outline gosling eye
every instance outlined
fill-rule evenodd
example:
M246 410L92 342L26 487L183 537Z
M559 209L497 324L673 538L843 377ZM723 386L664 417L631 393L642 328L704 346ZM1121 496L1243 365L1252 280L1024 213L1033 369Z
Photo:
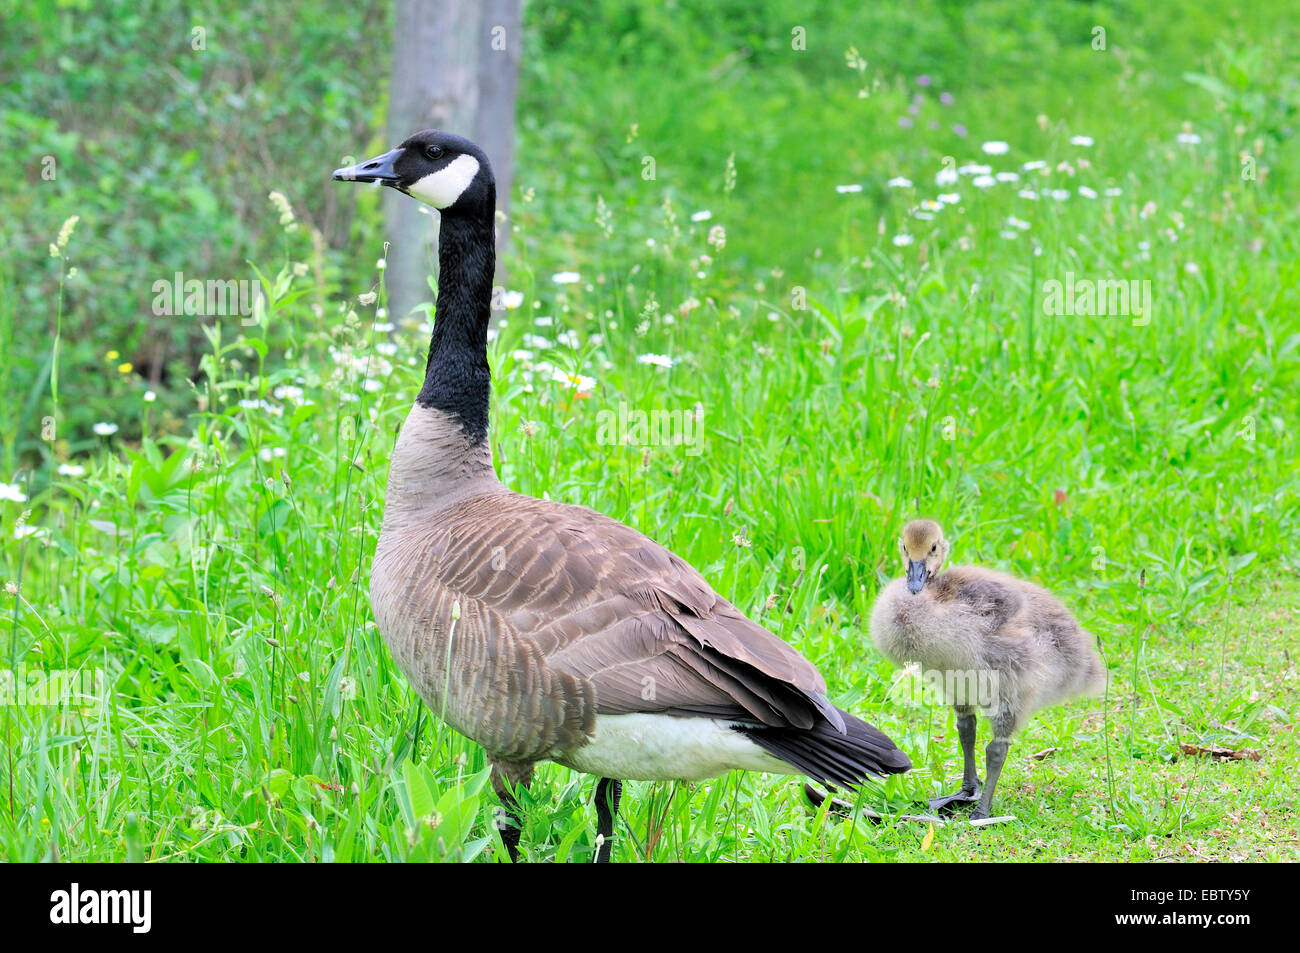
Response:
M435 145L430 145L425 147L425 156L433 161L441 157L445 153L442 147Z
M930 552L932 553L936 553L937 551L937 543L932 545Z

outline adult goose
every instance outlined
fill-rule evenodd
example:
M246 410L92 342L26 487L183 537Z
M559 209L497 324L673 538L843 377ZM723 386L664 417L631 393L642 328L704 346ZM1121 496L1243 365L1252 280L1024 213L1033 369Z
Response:
M492 782L512 821L500 833L512 860L517 859L520 833L516 789L529 783L535 762L550 760L597 777L597 861L609 860L622 780L700 780L735 769L806 775L824 782L849 785L911 768L909 760L882 732L831 704L820 672L786 643L750 620L723 598L690 565L638 532L587 508L524 497L503 486L495 473L488 436L490 371L486 353L494 263L495 184L488 159L475 144L457 135L431 130L412 135L392 151L332 174L335 180L383 183L441 211L436 312L424 382L392 452L384 518L372 568L370 594L376 622L397 663L436 716L483 746L493 766Z
M1099 693L1106 685L1106 671L1087 633L1055 596L1027 581L977 566L955 566L941 572L951 548L938 522L916 519L905 526L899 542L906 575L883 588L873 608L870 623L872 639L882 654L897 664L919 662L929 682L943 688L946 701L954 706L963 758L963 783L959 792L931 800L932 809L943 810L979 800L972 819L989 819L993 794L1008 751L1010 739L1035 710L1082 696ZM986 776L981 796L975 761L976 713L981 709L990 719L994 736L986 749Z

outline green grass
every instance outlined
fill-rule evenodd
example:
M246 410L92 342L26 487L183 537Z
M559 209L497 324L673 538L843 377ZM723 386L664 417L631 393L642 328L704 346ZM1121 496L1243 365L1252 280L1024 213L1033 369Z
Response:
M1053 63L953 75L968 138L923 128L942 107L932 86L912 131L899 128L920 71L850 22L793 64L774 45L750 65L729 61L729 33L684 54L694 99L664 95L661 71L624 62L616 82L588 83L609 31L533 27L570 43L533 60L529 98L556 89L554 130L525 108L510 277L526 299L498 323L492 439L503 481L522 492L591 506L649 534L700 568L717 589L820 666L836 701L883 727L912 755L918 769L864 794L863 802L901 814L960 772L949 713L904 704L864 628L878 584L897 573L894 538L905 519L924 513L946 523L956 558L1033 577L1061 596L1097 636L1113 677L1107 697L1042 712L1012 747L996 805L1019 822L990 829L840 822L808 810L796 780L740 774L700 785L627 784L616 860L1296 859L1296 648L1300 640L1300 474L1296 473L1300 359L1294 131L1293 26L1229 23L1208 46L1214 11L1189 15L1180 32L1122 9L1110 30L1125 59L1069 48L1088 81ZM393 436L415 394L427 336L416 327L376 332L377 309L356 296L382 287L378 228L352 246L353 272L291 268L315 259L309 235L285 234L283 261L262 261L271 308L260 326L216 321L185 419L166 418L112 378L111 419L123 429L77 459L85 476L59 475L69 447L54 438L39 461L13 453L40 438L35 409L4 449L26 501L0 500L0 579L8 583L0 646L10 669L102 672L102 704L0 707L0 855L9 859L318 860L502 859L481 750L434 721L395 669L369 614L366 590ZM533 785L523 844L532 860L588 860L595 831L591 779L545 765ZM1082 277L1150 280L1151 318L1045 314L1043 283ZM704 409L702 445L620 446L602 442L600 411ZM23 339L11 287L0 288L0 342L48 369L36 389L60 415L84 382L60 377L51 342ZM946 156L1020 172L1024 181L979 189L962 175L959 201L927 221L911 216ZM644 181L629 124L682 157L659 161L660 179ZM1261 759L1223 762L1183 753L1181 743L1257 749ZM872 44L873 96L844 64L844 48ZM1012 63L1035 62L1034 29L1006 39ZM948 18L927 42L960 45L960 16L941 4ZM642 21L645 38L673 46L681 23ZM1237 154L1258 142L1260 177L1243 180ZM1066 201L1017 195L1029 183L1072 191ZM554 379L541 362L593 379L580 390ZM964 28L1010 15L1001 4L982 4ZM671 369L638 362L644 353L670 354ZM995 138L1012 144L1004 157L979 150ZM1202 141L1177 143L1185 119ZM734 151L736 188L722 185Z

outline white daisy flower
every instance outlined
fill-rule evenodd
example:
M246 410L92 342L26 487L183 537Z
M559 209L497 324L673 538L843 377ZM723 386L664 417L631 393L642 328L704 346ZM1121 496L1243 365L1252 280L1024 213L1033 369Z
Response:
M151 403L156 401L157 396L155 392L151 390L146 390L142 397L143 401L147 403Z
M1073 145L1083 147L1091 147L1094 145L1094 141L1092 137L1081 135L1078 135L1071 137L1070 142Z
M570 284L577 283L581 278L580 274L575 272L565 271L552 275L552 282L559 284Z
M552 373L553 382L560 383L579 391L588 391L594 388L596 382L594 378L589 377L576 373L569 373L555 367Z
M1123 194L1122 188L1117 187L1109 187L1103 190L1103 194L1107 197L1117 197Z
M1095 199L1098 197L1098 193L1094 190L1085 186L1080 186L1077 191L1079 195L1089 199Z
M19 485L15 484L0 483L0 500L6 500L19 503L26 502L28 498Z
M901 247L913 244L914 238L911 234L901 233L894 236L892 241L895 246Z
M1039 195L1031 189L1020 189L1017 194L1021 197L1033 201L1038 201Z
M59 475L63 476L76 478L84 476L86 471L83 466L76 464L60 464L57 471Z
M674 362L669 356L665 355L650 353L639 355L637 359L639 363L661 367L668 368L672 366Z
M890 188L910 188L914 185L911 180L900 176L889 179L886 185Z
M1009 171L996 172L996 177L997 181L1007 183L1013 183L1019 181L1019 176L1017 173Z
M1009 144L1002 141L990 141L983 144L981 148L984 153L991 155L1001 155L1006 154L1009 150Z
M1021 166L1023 171L1033 171L1045 168L1047 164L1044 160L1034 160L1025 163Z
M1006 220L1006 224L1016 229L1022 230L1027 230L1031 228L1031 224L1014 216L1009 216Z
M711 210L701 210L691 214L690 219L693 222L702 222L710 220L712 216Z
M1048 194L1054 199L1058 201L1066 201L1070 196L1070 191L1063 189L1053 189Z
M1178 134L1177 138L1177 142L1181 144L1194 145L1199 144L1202 140L1198 134L1190 132L1183 132Z
M943 193L938 196L939 203L940 202L947 205L957 204L961 200L961 196L957 193Z
M863 190L863 186L860 184L847 184L845 185L837 185L836 188L837 193L843 194L858 193Z
M992 172L991 166L980 164L966 164L957 169L958 175L986 175Z
M95 434L101 436L110 436L118 432L119 428L116 424L109 422L98 422L93 425L92 429Z
M955 184L958 180L958 171L945 168L939 171L935 177L935 182L936 186L941 187L949 186Z
M979 175L972 179L971 183L974 187L983 189L991 187L996 184L996 180L992 176L986 175Z
M508 310L513 310L518 308L524 302L524 295L522 292L513 290L506 290L502 296L502 304Z

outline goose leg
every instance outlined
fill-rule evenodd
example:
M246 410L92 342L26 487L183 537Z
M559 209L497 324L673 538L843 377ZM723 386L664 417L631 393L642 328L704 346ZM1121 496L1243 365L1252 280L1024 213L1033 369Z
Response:
M496 826L512 863L519 863L519 845L522 829L522 818L519 804L514 795L514 790L528 787L532 777L532 766L493 762L491 777L492 785L504 809L497 817Z
M976 710L972 707L957 707L957 728L963 756L963 781L960 792L930 799L930 809L935 812L950 811L957 806L974 802L979 797L980 783L977 775L975 759L976 721Z
M611 854L614 822L617 815L622 785L619 779L601 778L597 785L594 799L597 812L598 825L597 832L597 846L595 863L609 863Z

